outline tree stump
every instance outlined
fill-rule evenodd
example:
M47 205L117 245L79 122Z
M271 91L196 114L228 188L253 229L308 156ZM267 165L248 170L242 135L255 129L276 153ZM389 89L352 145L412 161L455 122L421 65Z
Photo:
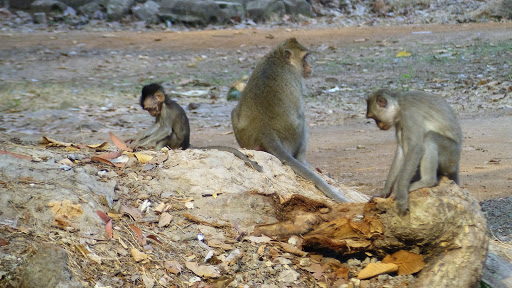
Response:
M330 205L297 195L285 203L280 204L279 223L259 226L253 231L257 235L262 234L284 240L293 235L302 235L304 247L327 248L341 254L348 254L369 251L381 256L401 250L406 250L424 255L426 267L420 272L414 286L419 287L474 287L480 280L487 250L486 221L477 202L466 189L462 189L450 180L443 180L438 187L418 189L410 194L410 213L401 217L392 199L379 199L366 203L343 203Z

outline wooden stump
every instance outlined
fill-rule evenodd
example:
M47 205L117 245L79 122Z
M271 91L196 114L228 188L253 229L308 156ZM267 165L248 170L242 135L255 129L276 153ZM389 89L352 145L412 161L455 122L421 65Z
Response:
M390 254L399 250L406 250L424 255L427 266L419 274L414 286L419 287L474 287L481 278L483 264L485 260L488 242L485 219L477 202L468 191L459 187L451 181L444 181L437 187L420 189L410 194L410 213L404 216L400 216L393 201L389 199L378 199L369 203L340 203L332 206L300 196L295 197L279 206L281 223L259 226L255 229L254 234L262 234L284 240L293 235L302 235L304 242L304 246L316 249L327 248L342 254L347 254L368 251L381 255Z

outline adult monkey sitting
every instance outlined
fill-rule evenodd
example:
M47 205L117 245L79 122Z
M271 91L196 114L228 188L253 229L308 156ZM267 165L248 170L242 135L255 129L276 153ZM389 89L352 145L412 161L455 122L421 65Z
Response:
M249 79L237 106L232 111L231 118L235 136L237 141L242 148L265 151L275 156L288 165L299 175L306 179L311 181L327 196L338 202L348 201L341 193L335 190L321 178L306 167L305 155L308 142L308 132L305 120L304 85L304 78L310 76L312 69L307 59L309 51L294 38L289 38L263 58L256 67Z

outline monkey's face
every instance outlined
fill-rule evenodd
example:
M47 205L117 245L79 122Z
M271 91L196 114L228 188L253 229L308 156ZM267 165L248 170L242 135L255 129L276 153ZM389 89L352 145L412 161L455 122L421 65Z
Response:
M303 56L302 61L302 74L304 78L307 78L311 76L312 72L312 67L307 58L309 54L310 53L307 53Z
M162 102L157 101L154 97L149 97L144 100L144 110L146 110L151 116L156 117L160 115L162 106Z
M379 129L383 130L387 130L394 126L396 122L397 116L397 107L393 101L388 101L388 97L384 95L379 94L375 94L367 99L367 110L366 117L374 120Z

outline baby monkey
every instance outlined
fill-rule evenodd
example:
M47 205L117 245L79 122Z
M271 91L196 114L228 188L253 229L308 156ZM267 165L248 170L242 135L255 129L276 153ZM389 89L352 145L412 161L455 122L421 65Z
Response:
M385 183L383 190L374 196L387 198L394 192L398 209L401 214L405 214L409 209L409 191L437 185L440 176L445 176L459 184L459 162L461 151L462 133L455 115L447 102L438 96L418 91L396 92L386 89L380 89L367 98L367 110L366 117L374 119L378 127L382 130L387 130L394 126L396 131L397 145L396 153Z
M190 130L188 118L185 112L181 106L166 95L162 86L158 84L154 83L143 87L140 99L140 104L142 108L148 112L151 116L155 117L155 122L150 128L142 132L134 143L135 147L144 146L155 143L155 149L159 150L164 147L168 146L172 149L181 149L186 150L189 146Z
M156 119L154 124L149 128L142 132L138 138L134 142L134 147L141 147L154 144L157 151L166 146L172 149L180 149L184 150L191 148L190 143L190 130L188 118L184 110L179 104L172 100L166 95L162 86L158 84L154 83L143 87L140 99L140 106ZM264 169L256 162L251 160L244 154L235 148L227 146L209 146L207 147L194 147L194 149L212 149L229 152L244 161L246 165L260 172Z

